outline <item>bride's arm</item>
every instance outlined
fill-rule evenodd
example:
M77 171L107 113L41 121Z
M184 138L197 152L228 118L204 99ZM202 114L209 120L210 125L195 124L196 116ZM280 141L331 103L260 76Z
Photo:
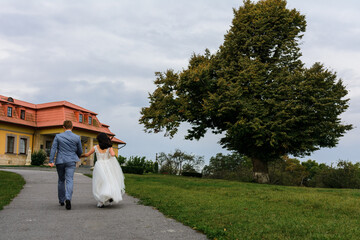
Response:
M115 153L112 147L110 147L109 152L111 156L115 156Z
M86 153L81 155L80 157L87 157L94 153L95 152L95 148L93 148L88 152Z

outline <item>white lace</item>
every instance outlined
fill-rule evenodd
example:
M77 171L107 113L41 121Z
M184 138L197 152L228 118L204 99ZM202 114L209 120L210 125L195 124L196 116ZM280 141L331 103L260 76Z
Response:
M107 152L102 153L98 150L97 146L93 147L95 148L96 156L97 156L97 160L108 160L110 159L109 148L105 151Z

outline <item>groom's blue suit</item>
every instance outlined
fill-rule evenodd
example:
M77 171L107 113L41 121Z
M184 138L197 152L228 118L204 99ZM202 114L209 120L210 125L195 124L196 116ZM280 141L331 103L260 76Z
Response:
M76 161L77 163L82 152L81 140L79 136L71 132L71 130L66 130L64 133L58 134L55 137L51 149L49 163L54 163L55 152L56 154L56 162L55 162L58 174L58 193L59 203L63 204L67 200L71 201L73 190L73 178L76 166Z

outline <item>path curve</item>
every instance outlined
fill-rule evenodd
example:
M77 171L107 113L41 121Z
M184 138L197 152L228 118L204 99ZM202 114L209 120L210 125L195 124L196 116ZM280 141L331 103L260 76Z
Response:
M169 240L175 239L198 240L207 239L206 236L172 219L166 217L161 213L151 207L137 204L138 200L125 194L123 201L118 204L105 208L97 208L91 192L91 179L79 173L75 173L74 180L74 192L72 202L72 208L70 211L58 205L57 194L57 175L55 171L28 170L18 169L7 169L1 169L2 170L14 172L22 175L26 181L24 188L15 199L0 212L0 238L6 240L18 240L22 239L33 240L51 239L49 240L68 239L84 239L89 240L93 239L156 240Z

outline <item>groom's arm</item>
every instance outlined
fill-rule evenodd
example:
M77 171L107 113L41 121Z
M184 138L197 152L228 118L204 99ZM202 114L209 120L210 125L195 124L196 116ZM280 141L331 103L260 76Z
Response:
M57 150L58 146L58 142L57 135L56 135L53 142L51 149L49 161L49 166L53 167L54 165L54 160L55 154Z
M79 157L80 157L83 151L82 150L81 138L79 137L78 141L77 142L77 152L76 152L78 156Z

